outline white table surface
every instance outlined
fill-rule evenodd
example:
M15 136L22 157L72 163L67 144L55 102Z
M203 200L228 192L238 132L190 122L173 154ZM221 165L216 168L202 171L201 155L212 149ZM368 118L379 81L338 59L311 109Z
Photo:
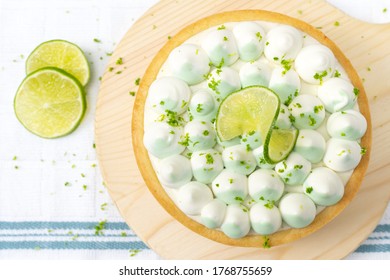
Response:
M157 0L116 0L110 1L88 0L70 1L48 0L0 0L0 129L2 136L0 142L0 259L49 259L159 259L158 255L147 247L124 222L112 202L104 186L97 164L93 135L95 107L100 79L111 52L131 25ZM70 135L56 140L47 140L37 137L26 131L16 119L13 109L13 99L17 88L25 75L24 65L27 56L39 43L52 39L65 39L75 43L84 50L91 65L92 78L87 87L87 96L88 108L80 127ZM390 259L390 210L389 206L382 220L375 231L348 259ZM329 0L333 5L337 5L351 15L367 21L379 23L390 22L390 0L369 1L365 0L346 1L338 0ZM103 229L96 232L96 227L103 224ZM100 43L94 42L95 38L100 40Z

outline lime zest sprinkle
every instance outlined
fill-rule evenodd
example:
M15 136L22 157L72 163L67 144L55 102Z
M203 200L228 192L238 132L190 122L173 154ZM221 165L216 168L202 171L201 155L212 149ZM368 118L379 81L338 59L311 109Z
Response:
M104 234L103 231L106 227L107 220L102 220L104 221L101 221L94 227L95 231L95 235L102 235Z
M357 98L358 94L359 96L360 90L358 88L354 88L353 91L353 92Z
M281 64L284 69L282 72L282 75L284 75L291 69L292 65L292 63L295 61L291 59L285 60L287 59L282 59Z
M258 32L255 34L259 41L259 43L262 39L263 38L260 32Z
M92 40L96 43L101 43L101 40L97 38L95 38Z
M271 248L270 241L269 237L265 235L264 238L263 247L264 249L268 249Z
M123 60L122 57L119 57L116 62L116 65L122 65L123 64Z
M341 76L341 74L337 69L334 74L334 78L335 77L337 78Z
M310 194L313 190L313 187L309 186L311 187L307 187L306 189L306 193Z
M222 30L226 29L225 25L222 25L218 27L217 30Z
M269 209L272 209L274 206L274 201L272 201L268 200L266 204L264 204L265 207Z
M206 164L213 164L214 163L214 159L212 155L209 153L207 154L206 155Z

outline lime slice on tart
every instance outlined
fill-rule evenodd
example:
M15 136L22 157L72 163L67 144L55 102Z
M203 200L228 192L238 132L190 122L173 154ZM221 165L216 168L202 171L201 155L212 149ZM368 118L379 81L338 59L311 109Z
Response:
M264 144L264 158L268 164L275 164L287 158L295 146L299 131L296 129L271 129L271 130Z
M218 136L221 141L225 141L230 140L245 133L250 133L253 131L258 131L263 139L265 139L268 132L275 122L279 112L280 102L278 97L274 92L267 88L259 86L252 86L232 93L225 98L220 105L216 120L216 128Z
M86 109L86 101L84 88L78 80L66 72L60 69L52 67L48 67L36 71L28 75L22 82L17 91L14 101L14 108L16 116L26 129L39 136L45 138L57 138L68 134L77 128L83 117Z
M82 50L76 45L70 42L63 40L52 40L43 43L36 47L29 56L26 61L26 73L29 74L39 69L46 67L54 67L62 69L69 73L79 80L84 87L88 83L90 76L90 71L88 62Z
M277 95L271 90L265 87L259 86L252 86L232 93L225 98L220 105L216 120L216 129L218 137L222 141L227 141L246 133L259 132L264 142L264 156L266 161L271 164L279 162L287 157L294 148L298 134L298 130L294 129L275 129L275 123L279 114L280 106L280 101Z

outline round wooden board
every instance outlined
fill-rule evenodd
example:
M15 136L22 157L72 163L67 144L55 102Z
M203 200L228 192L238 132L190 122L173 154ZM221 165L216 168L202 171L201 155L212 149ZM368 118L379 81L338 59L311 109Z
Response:
M97 150L101 170L111 196L125 220L141 239L163 258L172 259L340 259L352 252L374 229L387 206L390 196L390 191L387 185L390 181L390 173L385 170L389 166L390 150L390 114L384 113L390 104L390 96L386 95L390 88L390 80L386 76L390 69L390 51L386 45L390 38L390 25L372 25L352 19L323 1L298 1L276 0L250 1L225 0L212 1L192 0L182 1L162 0L148 11L137 21L124 37L114 52L108 67L114 67L114 71L107 71L103 77L98 100L95 127ZM298 241L269 249L235 247L221 244L205 238L193 232L172 218L157 202L144 184L136 163L131 142L131 117L134 99L128 92L137 90L135 79L141 77L154 56L167 40L185 26L205 16L220 12L240 9L261 9L273 11L296 17L318 27L340 47L364 80L364 84L369 100L372 114L373 134L373 147L371 153L371 163L360 190L354 200L336 219L319 231ZM116 59L123 57L124 65L116 65ZM341 24L336 27L333 23L337 21Z

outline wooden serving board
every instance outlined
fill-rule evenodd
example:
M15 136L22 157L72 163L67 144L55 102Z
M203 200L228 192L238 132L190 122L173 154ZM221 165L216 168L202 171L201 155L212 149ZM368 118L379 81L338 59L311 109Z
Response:
M103 77L98 99L95 128L97 151L101 170L111 196L125 220L138 236L162 257L169 259L340 259L352 252L374 229L387 206L390 196L390 172L386 172L390 164L390 113L387 111L390 105L390 49L387 45L390 40L390 25L373 25L353 19L323 1L310 1L264 0L260 1L226 0L209 1L201 0L162 0L143 15L132 27L124 37L114 52L108 67L114 67L114 71L107 71ZM135 160L131 138L131 118L134 99L128 92L137 91L135 80L142 76L153 57L168 40L168 36L172 36L185 26L203 17L220 12L244 9L260 9L274 11L298 18L322 30L328 37L336 43L350 60L364 82L371 109L373 132L373 144L369 169L358 194L348 207L333 221L315 233L298 241L268 249L235 247L221 244L205 238L193 232L172 218L153 197L143 181ZM115 65L119 57L123 58L124 65ZM339 26L335 26L335 21L339 22Z

